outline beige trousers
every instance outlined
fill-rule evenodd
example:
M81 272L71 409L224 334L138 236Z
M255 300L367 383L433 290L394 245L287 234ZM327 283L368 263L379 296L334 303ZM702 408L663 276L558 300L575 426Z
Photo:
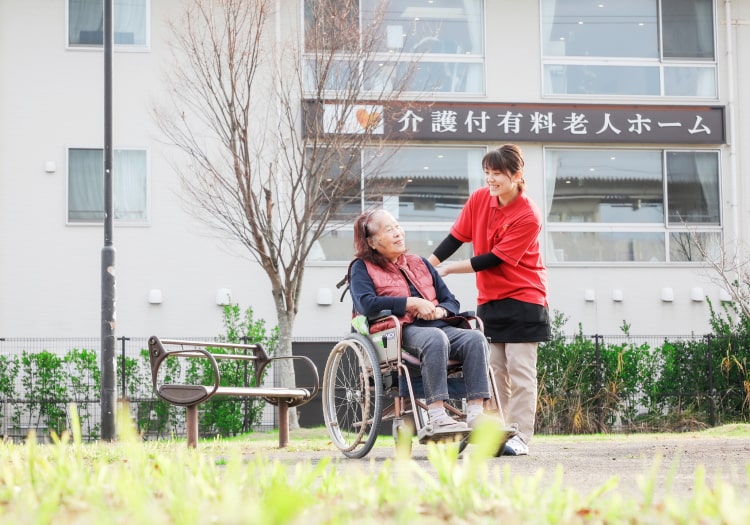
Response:
M519 436L525 443L529 443L534 433L537 398L537 341L526 343L491 343L490 366L493 371L498 390L499 399L506 424L517 423L519 428Z

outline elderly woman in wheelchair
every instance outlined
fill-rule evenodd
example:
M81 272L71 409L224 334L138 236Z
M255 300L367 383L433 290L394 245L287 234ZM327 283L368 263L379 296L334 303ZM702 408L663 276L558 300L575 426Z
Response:
M332 441L349 457L364 457L373 446L381 419L392 419L394 436L398 440L406 413L413 415L420 441L458 437L465 447L467 434L482 420L494 421L500 427L502 419L496 388L489 373L487 357L489 348L478 318L459 313L459 303L437 272L423 257L406 253L404 232L391 214L384 209L377 209L357 217L354 229L355 258L349 268L347 278L357 320L368 319L375 324L348 336L334 347L327 361L323 382L323 412ZM417 397L409 366L416 364L423 391ZM383 410L382 403L385 389L396 392L393 406ZM456 401L456 390L466 402L465 413L445 401ZM460 388L449 376L453 366L460 370ZM515 432L509 427L502 430L506 438ZM485 404L493 410L493 416L484 415ZM424 413L416 411L418 407L427 412L428 422L423 425ZM473 329L470 319L474 321L478 329ZM376 325L386 325L382 332ZM404 408L408 402L412 412Z

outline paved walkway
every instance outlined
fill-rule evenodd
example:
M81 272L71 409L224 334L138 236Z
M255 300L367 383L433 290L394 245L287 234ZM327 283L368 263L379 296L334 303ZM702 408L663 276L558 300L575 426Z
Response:
M563 485L583 495L599 488L613 477L617 478L617 490L622 496L639 499L644 494L643 483L649 480L653 470L654 496L659 499L668 492L679 497L690 497L694 488L697 468L701 467L705 469L707 483L711 486L719 479L731 483L740 495L750 503L750 437L697 436L693 434L665 434L654 437L638 435L605 437L600 440L585 438L570 443L559 437L538 439L532 442L530 456L493 458L490 467L503 473L507 466L512 476L532 477L543 470L542 485L553 483L559 465L563 467ZM264 456L276 458L285 463L295 463L302 460L316 462L325 457L332 457L336 469L378 469L386 459L395 457L395 450L376 446L365 458L359 460L345 458L332 444L329 450L297 452L290 450L264 451ZM415 444L411 458L427 471L435 471L427 459L427 446Z

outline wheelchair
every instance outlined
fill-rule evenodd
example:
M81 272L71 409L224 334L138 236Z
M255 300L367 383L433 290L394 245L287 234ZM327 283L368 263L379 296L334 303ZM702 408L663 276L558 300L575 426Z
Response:
M459 454L468 444L470 430L460 430L450 433L434 432L427 418L427 406L424 402L419 359L401 348L401 328L398 318L389 311L383 311L364 322L363 316L354 319L352 324L359 326L334 346L327 359L321 388L323 413L326 427L333 444L348 458L362 458L370 452L385 422L392 421L391 431L397 447L403 446L402 440L407 440L406 447L410 454L414 434L420 443L452 441L459 443ZM446 411L458 420L465 420L465 388L460 363L448 361L448 387L450 399L445 403ZM490 399L485 402L485 412L498 416L502 426L504 422L494 375L489 372ZM473 312L464 312L456 316L466 327L483 331L483 323ZM515 426L506 426L498 430L505 433L495 456L502 455L506 441L518 432Z

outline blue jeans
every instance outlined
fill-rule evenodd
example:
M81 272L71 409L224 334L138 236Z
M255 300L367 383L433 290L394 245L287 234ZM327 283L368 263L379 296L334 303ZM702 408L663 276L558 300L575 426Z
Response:
M490 398L489 389L487 356L490 348L482 331L474 329L467 329L450 326L439 327L417 326L409 324L402 327L402 348L420 359L426 404L449 399L447 381L447 364L449 359L461 362L468 400Z

